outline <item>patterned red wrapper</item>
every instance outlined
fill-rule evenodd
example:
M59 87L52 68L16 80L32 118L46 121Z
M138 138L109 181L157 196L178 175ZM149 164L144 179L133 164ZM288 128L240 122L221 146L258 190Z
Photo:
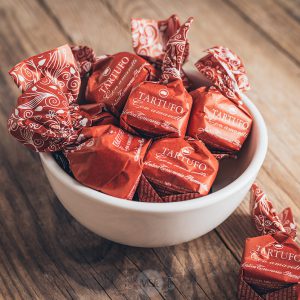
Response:
M81 77L87 76L86 75L90 72L91 72L93 64L97 61L97 58L93 49L87 46L71 46L71 50L74 56Z
M240 150L250 131L252 124L252 118L234 104L231 100L225 97L216 87L212 86L210 87L202 87L190 93L193 99L193 105L187 133L187 135L201 140L210 148L222 151L232 152Z
M210 151L205 146L202 142L191 138L165 138L153 142L148 151L145 157L144 162L143 174L146 180L140 184L139 190L139 196L141 201L152 201L160 202L175 201L180 201L203 196L208 194L217 174L219 164L218 161ZM154 192L163 199L159 201L157 197L153 197ZM166 196L170 196L170 198L163 198Z
M54 152L63 150L67 146L77 142L77 139L83 127L90 126L97 124L105 118L113 118L111 115L103 114L103 105L99 104L83 105L78 105L77 102L80 84L80 78L78 66L81 62L85 67L90 56L93 61L94 57L92 50L87 47L73 47L73 53L75 50L76 60L68 44L63 46L40 54L23 61L15 66L10 73L16 84L20 88L23 93L19 96L17 105L10 117L8 121L8 130L18 141L33 150L41 152ZM79 48L84 52L79 54ZM116 119L112 123L117 124Z
M167 44L169 40L177 31L180 27L180 22L178 16L172 14L168 19L164 20L156 20L137 18L132 18L131 23L131 27L133 48L136 54L142 56L154 66L158 72L157 76L161 76L161 69L163 61L167 48ZM181 69L180 71L180 75L184 85L188 89L192 86L185 72ZM183 59L183 63L188 60L189 52L189 44L188 40L187 40L184 52Z
M248 80L243 63L240 59L234 52L227 48L219 46L211 48L207 50L208 54L199 60L195 65L200 72L207 78L212 86L199 88L191 93L194 102L192 116L189 125L188 134L193 137L201 139L212 149L221 151L230 152L239 151L251 130L252 122L252 117L244 103L245 99L249 100L244 92L250 88Z
M121 126L133 133L143 135L149 137L174 136L175 137L184 136L186 131L192 104L192 99L184 87L179 72L182 66L188 30L192 21L192 17L186 23L182 25L174 35L169 39L163 64L162 73L160 82L143 82L135 87L130 94L121 116L120 121Z
M241 60L234 52L227 48L220 46L214 47L207 50L208 54L204 57L199 60L195 64L196 68L215 86L219 89L224 96L228 98L232 101L243 111L250 116L249 112L243 101L246 96L242 93L250 89L248 78L246 74L244 66Z
M255 184L252 187L252 191L250 203L250 208L254 223L258 231L262 236L247 239L245 245L241 265L238 295L239 299L248 300L258 300L262 299L277 300L300 300L300 247L293 239L296 235L296 225L290 208L286 208L281 214L277 214L271 202L263 191Z
M72 145L65 149L64 153L69 162L69 166L76 179L83 184L94 189L105 193L109 195L125 199L132 199L141 175L143 166L143 158L151 141L140 137L134 136L113 125L104 125L89 127L85 127L82 131L79 137L81 141L77 146ZM100 173L99 170L105 170Z
M18 99L17 107L15 108L8 121L8 130L19 142L36 151L58 151L62 149L67 145L71 144L76 141L79 131L90 122L80 114L80 109L76 101L78 96L80 85L80 77L76 62L69 46L64 44L64 46L51 50L29 58L19 63L9 72L16 84L23 93Z
M93 68L92 73L88 80L85 97L87 103L100 103L105 105L107 109L117 116L121 113L129 95L133 87L134 86L146 80L150 80L155 72L154 68L144 59L134 54L126 52L120 52L102 59L93 64Z

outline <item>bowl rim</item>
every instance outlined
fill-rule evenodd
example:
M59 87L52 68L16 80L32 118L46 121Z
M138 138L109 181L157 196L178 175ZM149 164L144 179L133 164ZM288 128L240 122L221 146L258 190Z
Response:
M253 118L253 124L256 123L258 130L258 135L257 144L253 158L248 166L240 176L228 185L217 191L205 196L189 200L177 202L160 203L150 202L140 202L114 197L92 189L83 185L67 174L56 162L50 153L39 153L44 168L45 168L58 180L75 192L80 194L85 197L88 196L89 200L103 203L107 205L129 210L148 212L167 213L197 209L204 207L210 206L220 201L233 195L237 192L241 190L249 184L249 178L252 178L253 174L257 174L263 163L267 152L268 142L268 138L267 129L263 118L261 114L254 104L247 98L243 99Z

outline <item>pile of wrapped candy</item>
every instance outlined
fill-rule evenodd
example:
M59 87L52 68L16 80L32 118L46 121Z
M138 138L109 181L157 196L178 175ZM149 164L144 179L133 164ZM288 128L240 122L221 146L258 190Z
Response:
M241 148L251 129L252 118L243 101L246 97L243 93L250 88L241 59L229 49L222 47L215 47L208 49L206 55L198 60L195 65L201 75L210 83L206 86L193 88L188 76L181 67L189 58L189 43L186 36L194 19L190 18L181 26L177 16L173 15L169 19L161 21L138 19L132 19L131 23L134 54L126 52L109 55L96 56L93 50L86 46L63 46L26 59L11 69L10 74L22 93L18 99L17 105L8 121L8 130L17 140L31 149L41 152L53 152L55 157L74 178L84 185L115 197L150 202L163 202L180 201L200 197L208 194L217 175L220 158L235 156Z
M260 236L246 239L241 265L238 292L238 298L241 300L300 300L300 247L294 240L296 237L296 224L292 212L290 208L286 208L279 214L276 213L272 203L260 187L255 183L252 187L250 203L251 214L256 228Z

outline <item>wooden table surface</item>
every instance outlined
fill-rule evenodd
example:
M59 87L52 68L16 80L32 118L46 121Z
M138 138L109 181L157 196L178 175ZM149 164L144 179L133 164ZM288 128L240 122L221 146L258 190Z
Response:
M269 130L269 151L258 179L279 209L290 205L299 223L300 207L300 98L300 0L253 1L243 0L154 1L64 0L18 0L10 1L0 0L0 7L0 134L1 138L0 161L0 296L5 299L201 299L236 299L237 280L240 260L245 238L256 235L249 218L248 197L223 224L208 234L191 242L169 248L146 249L123 246L96 236L80 225L62 206L51 189L43 171L38 155L22 147L7 133L6 122L19 93L6 72L16 63L30 56L66 43L91 45L98 54L112 53L124 50L131 51L129 24L130 17L165 18L176 12L183 22L188 16L196 17L190 32L191 48L191 60L195 62L202 54L201 50L216 45L223 45L233 49L242 57L247 68L252 89L249 95L263 114Z

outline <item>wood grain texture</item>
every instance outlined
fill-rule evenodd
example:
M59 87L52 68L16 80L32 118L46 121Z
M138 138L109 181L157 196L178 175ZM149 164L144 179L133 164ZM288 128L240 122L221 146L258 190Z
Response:
M177 0L171 2L154 0L146 1L104 1L89 0L85 1L31 0L1 1L0 3L0 98L0 187L0 297L6 299L228 299L235 299L238 268L245 238L256 234L249 218L248 197L240 206L221 226L203 237L188 243L172 247L152 249L145 249L122 246L96 236L77 223L59 203L48 184L37 155L21 146L6 133L6 120L16 100L18 92L7 75L7 70L24 58L65 43L88 44L99 54L131 50L129 23L130 17L165 18L175 12L183 20L192 15L196 18L190 33L192 62L199 58L202 50L217 44L225 45L237 52L245 62L253 89L249 94L264 116L269 130L270 143L269 152L258 179L275 203L278 210L291 205L296 217L300 215L300 168L296 162L300 162L300 129L298 96L300 91L299 48L299 23L300 7L296 1L260 1L206 0L185 2Z

